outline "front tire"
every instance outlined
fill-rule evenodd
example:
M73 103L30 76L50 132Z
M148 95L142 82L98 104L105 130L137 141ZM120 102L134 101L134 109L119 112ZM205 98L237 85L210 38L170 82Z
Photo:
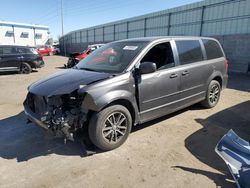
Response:
M127 108L123 106L119 105L114 105L108 107L97 113L93 114L90 120L89 128L88 130L90 139L95 146L104 151L107 151L112 150L119 147L120 146L125 142L128 137L131 130L132 124L132 120L131 115Z
M31 73L32 69L30 65L27 63L22 63L20 69L20 74L27 74Z
M219 101L220 97L221 89L220 83L218 81L214 80L212 80L209 85L207 91L206 98L205 100L201 102L202 106L204 106L206 108L212 108L216 106Z

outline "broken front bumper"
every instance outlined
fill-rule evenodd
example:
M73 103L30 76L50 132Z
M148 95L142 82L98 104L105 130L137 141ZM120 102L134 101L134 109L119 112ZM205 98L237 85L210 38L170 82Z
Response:
M34 123L46 129L48 129L48 125L44 124L41 120L41 117L40 117L36 114L32 112L32 111L27 104L26 100L24 103L24 111L27 116L28 119Z

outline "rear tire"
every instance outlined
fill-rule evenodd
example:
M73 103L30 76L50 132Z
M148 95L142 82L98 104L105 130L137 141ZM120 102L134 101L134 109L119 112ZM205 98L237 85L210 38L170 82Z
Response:
M31 73L32 69L30 65L27 63L22 63L20 69L20 74L27 74Z
M201 102L201 105L205 107L206 108L212 108L216 106L219 101L220 97L221 89L220 83L218 81L214 80L212 80L209 85L207 91L206 98L205 100Z
M112 150L119 147L120 146L125 142L128 137L131 130L132 124L132 120L131 115L127 108L123 106L119 105L114 105L109 107L108 107L97 113L93 114L90 120L89 127L88 131L90 139L95 146L104 151L107 151Z

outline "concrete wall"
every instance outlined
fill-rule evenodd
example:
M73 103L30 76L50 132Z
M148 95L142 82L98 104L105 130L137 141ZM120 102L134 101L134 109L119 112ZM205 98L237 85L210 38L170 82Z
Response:
M105 43L116 40L131 38L153 36L186 35L195 36L214 36L220 40L224 47L225 51L231 62L230 71L235 72L246 72L250 59L245 49L249 49L246 43L250 43L249 37L250 31L250 0L206 0L200 2L161 11L128 19L118 21L84 29L73 31L60 38L60 43L63 53L64 51L64 46L67 54L76 51L81 51L86 48L88 44L99 43ZM235 41L235 39L244 43L244 46L239 42Z
M218 36L214 37L216 38L220 41L225 51L227 57L229 61L229 68L230 72L246 72L249 70L250 62L250 34L246 34L244 35L234 35Z

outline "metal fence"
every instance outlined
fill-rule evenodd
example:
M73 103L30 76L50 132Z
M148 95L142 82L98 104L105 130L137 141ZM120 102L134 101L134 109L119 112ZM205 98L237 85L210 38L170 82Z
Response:
M200 2L161 11L128 19L123 20L97 26L83 29L71 32L60 38L60 44L64 53L64 42L65 44L65 49L68 54L74 51L80 51L86 48L88 44L99 43L105 43L116 40L131 38L153 36L183 35L200 36L220 36L246 34L250 34L250 0L206 0Z

